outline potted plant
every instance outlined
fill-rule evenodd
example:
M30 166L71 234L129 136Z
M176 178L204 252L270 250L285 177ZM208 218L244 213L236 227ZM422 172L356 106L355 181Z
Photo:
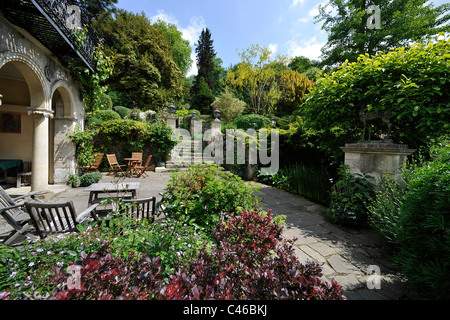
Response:
M75 188L76 188L80 187L81 183L81 179L77 174L73 174L69 176L69 179L67 183L70 187Z

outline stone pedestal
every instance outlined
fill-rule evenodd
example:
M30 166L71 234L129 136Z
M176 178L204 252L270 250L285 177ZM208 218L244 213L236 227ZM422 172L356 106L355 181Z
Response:
M176 117L173 115L169 115L167 121L167 125L173 129L174 130L176 130ZM169 151L166 157L166 168L172 168L174 164L171 154Z
M417 150L409 149L407 145L378 141L364 141L352 144L346 144L346 146L341 148L345 153L345 165L350 166L350 173L355 174L365 174L373 177L376 183L382 175L387 174L395 178L398 176L398 170L401 165L405 163L407 157Z

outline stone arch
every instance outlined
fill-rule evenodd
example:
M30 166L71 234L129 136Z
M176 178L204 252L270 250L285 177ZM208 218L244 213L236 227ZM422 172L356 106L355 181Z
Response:
M39 57L18 52L8 52L0 55L0 68L11 62L24 78L29 90L30 98L29 105L26 111L32 119L32 129L27 138L32 141L32 153L31 157L32 167L32 175L31 186L33 191L38 190L48 190L48 181L49 163L48 150L49 118L52 118L53 114L51 110L51 98L49 95L49 84L46 78L43 70L39 65L38 61Z
M43 70L38 65L30 56L20 53L5 53L0 60L0 69L7 63L14 63L14 65L21 73L25 79L29 88L31 101L30 108L35 108L51 110L48 97L49 97L49 89Z
M55 93L59 93L61 95L62 103L64 107L64 111L62 115L57 114L59 115L58 116L68 117L72 117L75 112L75 103L74 105L75 98L75 94L72 89L72 88L66 81L62 80L58 80L52 87L51 93L52 101L55 96ZM51 102L54 103L54 101Z

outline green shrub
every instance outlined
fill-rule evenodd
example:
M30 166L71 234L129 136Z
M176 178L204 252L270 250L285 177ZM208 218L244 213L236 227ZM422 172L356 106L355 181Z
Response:
M140 114L141 114L141 110L139 109L131 109L129 116L128 114L128 119L136 121L142 121Z
M245 131L249 129L254 129L258 130L264 127L269 126L272 124L271 120L268 118L264 116L255 114L247 114L249 115L244 115L234 120L234 122L237 128Z
M98 110L108 110L112 109L113 104L112 100L110 96L106 94L102 94L98 102L99 102Z
M408 184L408 190L405 194L403 204L400 211L399 228L397 232L397 241L399 250L395 260L400 266L402 272L407 277L411 290L411 294L414 298L425 299L450 299L450 163L449 159L450 153L448 149L442 155L430 162L415 169L412 177Z
M228 172L224 172L215 164L207 165L193 165L185 172L177 172L173 173L167 186L161 204L165 207L164 212L169 216L185 222L192 222L206 228L213 228L220 217L235 213L240 213L248 209L252 209L259 201L254 194L257 189L254 185L247 185L240 177Z
M118 145L122 147L124 152L128 154L132 152L141 152L143 149L145 141L148 135L149 128L147 124L137 121L126 119L116 120L105 121L98 130L99 136L103 142L101 147L112 148L118 146Z
M408 144L410 148L417 148L428 144L429 139L450 132L450 110L449 106L450 92L448 88L450 81L450 60L448 56L450 49L450 40L447 36L441 39L420 43L398 48L390 52L373 56L360 55L355 63L345 63L331 74L325 74L318 80L314 89L308 95L300 111L306 125L321 135L321 146L332 155L340 151L343 136L345 142L356 141L362 138L362 123L358 117L359 111L382 112L388 110L392 111L392 140ZM373 122L372 137L379 136L383 133L387 133L387 126L381 121Z
M395 244L399 225L400 211L404 201L404 197L408 188L407 184L404 179L400 179L397 181L388 176L381 176L380 180L374 190L375 197L369 200L367 205L368 213L368 221L371 227L377 231L391 244Z
M117 106L113 108L114 110L115 111L120 115L122 119L124 119L128 118L129 115L131 111L132 110L126 107L121 106Z
M92 173L87 173L81 176L80 179L80 186L83 187L87 187L99 181L103 178L102 174L99 172L90 172Z
M350 174L348 166L343 165L339 169L339 180L334 184L330 199L330 205L327 211L327 215L334 223L344 225L356 227L364 225L367 220L367 210L366 205L367 201L373 197L373 184L367 180L368 177L358 174Z
M225 88L225 91L218 96L215 100L212 105L218 105L218 108L221 112L221 119L226 122L230 122L239 117L243 112L245 108L246 104L245 102L235 97L233 93L227 88Z
M93 139L97 132L96 130L81 130L77 125L72 133L67 134L67 137L75 144L76 148L76 152L75 154L77 159L77 163L78 167L88 166L92 164L95 159L95 155L94 148Z
M94 117L90 117L87 119L87 123L90 128L94 127L99 126L102 124L103 124L104 120L99 119L99 118Z
M116 120L121 119L121 118L120 114L112 110L99 110L95 112L95 114L96 118L105 121L112 120Z

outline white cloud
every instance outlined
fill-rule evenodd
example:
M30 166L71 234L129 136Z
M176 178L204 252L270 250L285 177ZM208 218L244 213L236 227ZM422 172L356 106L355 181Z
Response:
M288 42L289 47L288 52L290 57L303 56L313 60L318 60L321 55L321 51L322 47L327 43L325 42L321 43L317 41L316 36L309 39L303 41L302 40L300 44L292 40Z
M178 25L178 21L172 16L168 14L163 10L157 10L157 14L151 17L150 19L152 22L156 22L157 20L161 20L167 23Z
M185 28L181 28L180 30L182 33L184 39L188 40L192 47L196 42L197 42L202 30L207 27L204 18L202 17L194 17L190 19L190 24Z
M181 28L182 36L184 39L188 40L191 46L192 50L191 55L191 59L193 62L190 69L188 70L187 75L188 77L192 75L197 75L198 71L196 60L197 59L195 51L195 44L197 43L202 30L206 28L206 24L203 17L194 17L190 19L190 24L185 28Z
M290 8L292 8L298 5L298 4L302 4L302 5L304 4L304 0L293 0L290 6Z
M271 54L273 57L276 53L278 49L278 44L269 44L268 48L271 52Z

